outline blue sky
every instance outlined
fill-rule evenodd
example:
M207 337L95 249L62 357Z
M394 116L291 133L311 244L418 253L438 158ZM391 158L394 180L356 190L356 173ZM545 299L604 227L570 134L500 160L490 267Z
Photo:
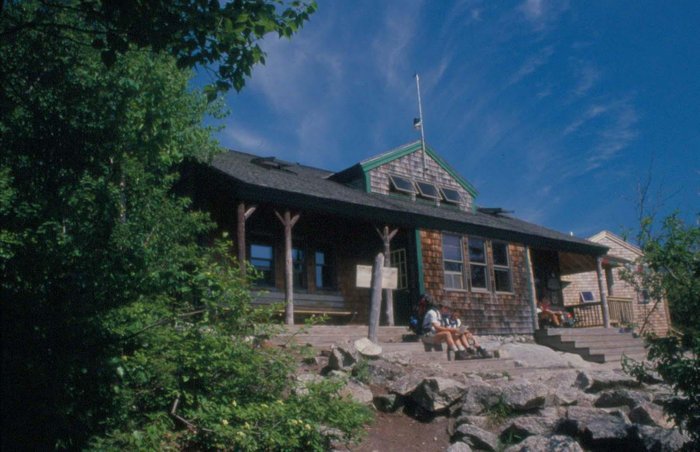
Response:
M655 2L567 1L523 0L515 2L379 0L319 1L319 10L292 40L266 39L267 64L256 67L243 92L227 94L226 101L231 113L217 139L227 147L335 170L419 138L411 123L418 114L414 74L420 73L426 141L479 190L478 205L511 209L520 218L585 238L605 228L617 233L637 224L637 186L652 173L649 207L662 215L680 208L688 221L694 221L700 206L700 1Z

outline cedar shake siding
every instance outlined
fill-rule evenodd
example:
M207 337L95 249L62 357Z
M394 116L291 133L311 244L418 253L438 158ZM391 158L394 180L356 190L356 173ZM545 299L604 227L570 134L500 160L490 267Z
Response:
M606 287L609 297L618 297L631 299L635 324L637 332L646 323L643 333L653 333L660 336L668 335L669 325L667 300L661 300L658 304L653 300L644 300L642 294L638 292L629 284L620 278L621 263L606 270ZM594 293L598 302L599 300L598 282L596 272L585 272L566 276L562 278L566 283L563 291L566 305L578 305L581 291L590 291ZM633 263L641 254L641 250L609 232L604 231L589 239L597 243L609 247L608 255L623 263Z
M492 242L486 237L487 271L489 284L487 289L474 289L469 286L468 260L466 258L463 269L464 289L445 288L442 243L443 232L427 230L420 231L422 248L425 289L438 300L444 301L461 314L462 321L476 334L533 334L531 318L528 272L525 257L526 249L522 244L508 243L509 262L512 290L508 292L499 292L494 289L494 270L492 258ZM467 242L462 240L463 245L462 256L468 256Z

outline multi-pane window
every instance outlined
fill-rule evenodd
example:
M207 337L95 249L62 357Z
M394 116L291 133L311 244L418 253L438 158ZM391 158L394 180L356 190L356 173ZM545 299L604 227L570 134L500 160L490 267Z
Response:
M406 263L406 249L399 249L391 251L391 266L397 268L398 274L397 289L408 289L407 261Z
M258 281L258 283L271 286L274 285L274 258L273 247L268 244L252 242L250 246L250 262L262 276Z
M508 247L506 243L500 242L492 242L492 251L494 275L495 290L501 292L512 292L511 274L509 260Z
M294 288L307 288L307 280L306 267L305 254L304 250L297 248L293 248L292 251L293 277L293 284Z
M487 289L487 270L486 251L485 240L478 238L468 238L469 259L470 281L472 289Z
M315 284L318 289L330 289L336 287L333 278L333 262L330 253L326 250L316 250L315 255Z
M462 241L460 236L445 234L442 236L444 272L444 280L445 288L452 289L463 289L463 268Z

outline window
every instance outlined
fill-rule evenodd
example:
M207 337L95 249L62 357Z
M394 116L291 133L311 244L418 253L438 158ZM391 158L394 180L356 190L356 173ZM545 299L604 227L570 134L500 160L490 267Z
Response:
M442 187L441 189L443 197L444 197L445 201L451 203L455 204L459 204L461 201L461 197L460 193L456 190L448 188Z
M406 249L398 249L391 252L391 266L397 268L398 274L397 289L407 289L408 287L407 267L406 258Z
M409 179L404 177L393 175L388 175L391 182L393 189L397 191L406 193L411 194L415 194L416 190L413 182Z
M596 301L595 297L592 291L584 291L580 292L580 299L581 303L592 303Z
M638 302L641 304L649 304L651 300L650 294L648 290L646 289L642 289L638 294Z
M315 284L317 289L330 289L335 288L333 262L330 253L326 250L317 250L315 253Z
M293 248L292 251L293 277L293 288L307 288L307 277L305 256L305 252L298 248Z
M499 292L512 292L511 275L509 262L508 247L506 243L498 242L492 242L492 251L494 275L495 290Z
M485 242L483 239L473 238L469 238L468 241L470 272L470 281L472 289L487 289L487 274L486 253Z
M274 257L273 248L270 244L256 243L251 243L250 248L250 263L255 267L257 271L261 273L261 277L257 282L264 285L273 286L274 284Z
M418 181L416 184L421 196L426 198L435 199L440 199L441 196L436 186L432 184L426 182L422 182Z
M463 289L463 266L462 243L461 237L457 235L442 234L444 273L444 284L446 289Z

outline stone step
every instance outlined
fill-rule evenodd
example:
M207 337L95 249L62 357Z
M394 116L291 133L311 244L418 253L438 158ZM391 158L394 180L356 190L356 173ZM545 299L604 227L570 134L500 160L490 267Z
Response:
M616 328L590 327L592 328L551 328L541 329L535 332L535 336L580 336L578 337L591 336L597 337L604 336L613 336L624 335L632 337L632 333L621 332Z

